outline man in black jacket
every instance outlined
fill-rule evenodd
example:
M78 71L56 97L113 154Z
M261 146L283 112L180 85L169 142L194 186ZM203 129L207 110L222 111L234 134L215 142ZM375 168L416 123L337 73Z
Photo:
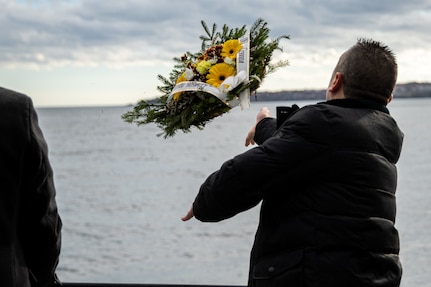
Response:
M57 284L55 273L60 253L62 223L58 213L55 198L55 190L53 180L53 172L49 162L47 146L41 130L38 124L37 115L30 98L22 94L0 87L0 186L0 287L48 287Z
M361 39L342 55L333 72L326 94L326 102L306 106L293 112L277 130L276 119L269 118L269 111L264 109L257 115L258 122L248 135L246 144L257 142L258 146L243 153L226 162L203 183L192 207L182 219L188 220L195 216L198 220L211 222L224 220L261 203L260 219L250 259L249 286L310 286L329 287L399 286L403 269L399 260L399 236L395 227L397 170L395 165L401 153L403 135L386 107L391 100L397 77L397 66L394 54L385 46L373 40Z

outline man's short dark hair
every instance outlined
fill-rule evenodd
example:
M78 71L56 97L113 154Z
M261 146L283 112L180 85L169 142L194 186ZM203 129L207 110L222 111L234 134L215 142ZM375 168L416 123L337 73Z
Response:
M342 55L334 71L339 72L343 74L343 83L344 93L346 98L365 98L374 100L386 104L388 98L392 95L397 79L397 63L394 53L385 45L379 42L369 39L364 39L360 38L357 43Z

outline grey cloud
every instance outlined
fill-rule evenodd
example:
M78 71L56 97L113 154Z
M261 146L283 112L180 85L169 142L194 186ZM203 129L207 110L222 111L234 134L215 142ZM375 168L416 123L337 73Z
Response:
M406 49L413 45L431 48L431 41L428 30L431 25L431 1L372 0L356 1L331 0L323 1L317 0L237 1L170 1L166 0L150 1L129 0L119 1L102 1L98 0L76 1L49 1L40 7L36 7L9 0L0 0L0 6L5 8L0 11L0 61L4 64L16 62L35 64L39 65L56 61L77 62L87 60L82 54L101 62L112 60L105 54L126 49L138 60L144 60L150 52L152 57L167 60L185 51L194 51L200 47L199 35L204 34L199 22L203 19L210 25L215 22L221 25L225 23L232 27L245 25L249 26L259 17L267 20L273 36L289 34L292 39L285 45L302 45L311 49L347 48L356 38L369 35L382 37L399 49ZM45 58L37 58L37 54L43 54Z

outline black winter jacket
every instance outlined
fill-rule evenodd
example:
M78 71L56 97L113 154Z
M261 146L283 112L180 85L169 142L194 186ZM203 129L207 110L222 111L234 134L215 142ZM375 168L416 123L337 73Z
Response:
M48 152L46 143L38 124L36 112L29 97L0 87L0 230L0 287L7 287L52 286L54 279L60 251L62 222L57 212L53 174L48 158Z
M397 171L395 165L399 158L403 139L403 134L385 107L349 99L330 101L304 107L294 113L271 137L267 138L270 130L275 130L275 121L268 118L258 124L255 138L261 145L247 151L224 163L220 170L210 175L201 187L193 205L194 214L200 221L220 221L255 206L261 202L261 214L250 261L249 285L258 287L265 286L316 286L323 287L350 286L399 286L402 270L399 258L399 237L395 227Z

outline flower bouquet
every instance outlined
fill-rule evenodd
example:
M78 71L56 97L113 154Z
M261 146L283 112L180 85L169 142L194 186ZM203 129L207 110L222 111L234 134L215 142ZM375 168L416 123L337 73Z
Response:
M273 72L278 68L288 65L288 61L281 61L274 63L270 63L274 50L282 50L279 43L282 38L289 39L289 36L284 35L272 40L268 40L269 30L264 20L258 19L252 26L249 32L244 27L232 29L224 25L221 32L216 31L217 27L214 23L211 32L203 20L201 23L207 35L199 37L202 41L201 51L197 53L186 52L182 57L173 59L176 63L168 79L158 74L158 78L164 85L156 87L163 95L154 100L141 100L129 111L122 115L124 121L138 125L154 123L162 130L165 138L174 136L177 131L190 132L192 126L202 130L209 121L229 111L235 106L248 107L250 94L256 91L267 74Z

